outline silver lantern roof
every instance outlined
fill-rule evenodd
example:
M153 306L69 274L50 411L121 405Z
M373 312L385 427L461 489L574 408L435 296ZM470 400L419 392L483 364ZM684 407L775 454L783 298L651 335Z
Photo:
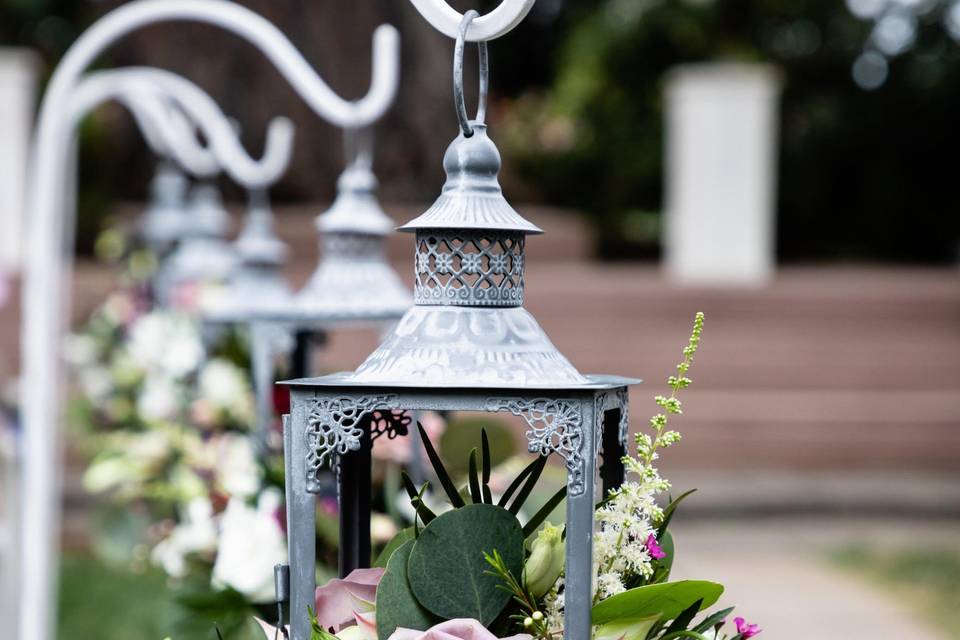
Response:
M208 320L226 322L244 322L281 313L293 305L293 294L281 272L287 253L287 246L275 235L273 216L266 192L262 190L250 191L248 215L243 230L233 245L238 257L239 263L227 284L213 302L203 311Z
M224 239L229 221L219 190L212 182L200 182L191 187L186 206L186 222L177 246L163 264L161 275L162 298L168 301L171 294L180 286L196 284L201 285L223 285L234 270L238 261L237 251Z
M482 124L472 123L471 135L460 134L448 149L443 162L447 177L441 196L429 210L400 229L415 233L415 303L381 344L352 374L336 374L327 380L313 379L318 384L488 388L566 388L595 385L600 380L584 377L552 343L533 316L523 308L525 245L526 236L543 232L515 211L504 198L497 177L500 167L500 155Z
M297 295L293 313L306 325L325 325L347 322L396 320L412 305L411 295L386 259L384 248L385 237L393 231L394 223L383 211L376 197L377 181L367 160L361 157L349 164L338 180L336 198L331 208L317 218L316 226L320 236L320 262L304 288Z
M157 167L150 184L150 202L139 223L139 232L145 244L158 256L163 256L168 253L181 234L186 223L184 210L187 191L189 183L186 177L172 162L162 161Z

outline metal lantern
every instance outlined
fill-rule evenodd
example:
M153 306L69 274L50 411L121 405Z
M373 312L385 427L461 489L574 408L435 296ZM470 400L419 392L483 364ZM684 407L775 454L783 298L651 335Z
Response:
M483 107L474 122L466 119L460 83L463 41L462 30L455 59L455 85L462 132L447 150L444 161L447 178L440 198L422 215L400 228L415 234L415 306L408 311L385 340L354 372L290 381L291 411L284 428L290 572L290 616L294 640L307 640L311 636L307 608L313 606L315 585L315 493L326 464L337 470L340 511L339 575L370 563L370 493L371 451L378 438L399 436L406 431L411 410L505 412L525 420L530 453L561 456L566 466L568 488L566 534L565 639L582 640L590 637L593 515L597 492L597 456L604 454L601 476L604 492L621 484L624 473L621 457L626 453L628 386L639 380L610 376L583 375L555 348L532 315L523 308L526 238L542 231L519 215L503 197L497 178L501 159L482 122ZM481 43L481 106L486 88L485 46Z
M282 273L282 269L287 253L287 246L275 235L273 214L269 204L267 193L263 190L250 191L247 217L243 229L233 245L239 260L238 264L222 294L206 313L210 319L231 322L248 322L260 316L266 316L289 308L293 302L293 293Z
M375 196L377 181L371 170L372 155L368 146L356 150L359 132L348 131L347 146L354 156L338 181L338 194L331 208L317 218L316 226L320 235L321 258L315 271L302 290L294 297L284 288L281 292L275 284L280 268L275 268L266 287L269 297L243 287L229 298L240 300L265 297L243 316L251 323L254 388L257 401L257 431L260 441L266 445L273 418L272 388L275 381L273 363L275 354L295 347L291 363L296 375L306 375L311 338L333 328L374 324L395 323L411 306L411 296L387 261L383 246L385 237L393 232L393 222L382 210ZM258 242L246 241L253 247L267 242L268 235L262 230L253 235L252 231L263 227L250 224L251 238L259 238ZM244 240L242 235L237 246L243 246ZM236 302L226 308L237 308Z
M145 243L158 257L163 257L169 252L182 232L185 222L185 199L188 187L188 180L172 162L164 161L158 164L150 186L150 203L142 215L139 225L139 232Z
M294 313L308 326L325 328L341 322L396 321L410 308L412 301L410 294L386 259L383 245L385 239L394 229L393 221L384 213L376 198L377 181L370 167L369 156L364 153L351 163L338 179L337 197L329 210L318 216L316 224L320 237L321 258L316 270L298 295Z
M224 239L229 222L228 215L224 208L219 190L214 183L202 182L192 186L187 200L185 222L177 246L163 264L161 273L163 298L166 304L183 287L202 286L223 286L236 268L238 261L237 252Z

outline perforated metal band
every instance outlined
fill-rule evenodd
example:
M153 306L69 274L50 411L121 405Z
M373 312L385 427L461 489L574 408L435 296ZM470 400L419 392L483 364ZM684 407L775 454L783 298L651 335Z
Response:
M415 302L419 305L447 305L493 307L515 307L523 305L524 267L524 234L510 231L447 229L425 229L417 232L416 253L416 266Z

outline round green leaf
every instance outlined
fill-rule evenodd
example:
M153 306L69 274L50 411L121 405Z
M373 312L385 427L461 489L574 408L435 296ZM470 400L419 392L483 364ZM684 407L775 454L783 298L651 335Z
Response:
M515 516L502 507L476 503L440 515L422 531L411 552L408 567L408 579L412 590L417 599L425 608L444 619L475 618L486 626L495 620L512 596L508 591L498 588L502 579L485 573L491 569L483 555L500 552L507 567L515 577L521 576L523 561L523 536L521 527Z
M398 627L425 631L438 621L421 606L410 589L407 573L409 557L414 545L414 540L408 540L395 549L391 554L384 573L376 591L376 612L377 635L379 640L387 640Z
M413 541L415 537L413 527L408 527L398 532L387 544L378 556L373 566L379 568L386 568L389 561L395 551L406 542Z

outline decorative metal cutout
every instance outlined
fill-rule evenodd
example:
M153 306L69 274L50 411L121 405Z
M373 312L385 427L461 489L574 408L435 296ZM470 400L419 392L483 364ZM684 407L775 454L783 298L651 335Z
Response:
M312 400L308 405L307 426L305 434L307 445L307 485L309 491L316 492L318 476L329 458L338 458L346 453L360 449L363 432L363 418L375 410L385 411L390 404L396 404L396 395L381 395L377 396L348 396L317 398Z
M323 236L322 242L324 256L346 258L357 261L364 261L374 259L382 260L383 248L383 240L381 236L356 233L329 233Z
M507 306L521 306L523 302L523 268L524 234L514 231L449 229L431 229L417 232L415 302L422 305Z
M399 436L404 436L408 435L410 426L413 420L413 416L410 412L399 409L394 409L390 410L377 410L371 413L370 429L371 440L375 441L382 436L386 436L388 440L392 440Z
M485 408L489 411L507 411L524 419L530 428L525 434L528 441L528 452L544 455L556 453L566 460L569 492L573 496L581 495L584 490L585 462L583 456L583 431L582 416L579 403L574 400L542 398L531 399L513 398L492 398L487 400Z
M617 397L620 411L619 434L619 439L623 449L627 451L629 434L629 393L627 388L624 387L617 390Z
M603 453L603 447L605 420L605 411L608 395L605 391L604 393L599 393L594 396L594 430L595 446L594 450L598 455Z

